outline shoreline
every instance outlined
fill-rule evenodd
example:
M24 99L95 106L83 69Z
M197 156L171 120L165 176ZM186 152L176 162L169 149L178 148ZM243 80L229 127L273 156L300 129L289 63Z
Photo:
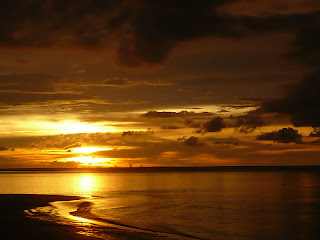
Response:
M109 227L104 228L103 230L106 237L102 238L94 235L94 228L88 227L87 231L82 231L85 229L70 225L64 225L53 222L44 221L28 217L25 211L35 208L49 206L51 202L62 201L68 201L86 199L83 197L74 196L52 195L18 194L0 194L0 211L1 215L0 222L1 239L29 239L36 240L40 239L53 240L59 239L78 240L118 239L156 239L157 236L150 234L143 234L138 232L126 231L120 229Z
M290 166L214 166L192 167L99 167L77 168L0 168L0 173L26 173L30 172L34 173L39 172L55 172L60 173L58 172L91 173L147 173L176 172L250 172L255 171L259 172L278 171L290 171L294 172L297 171L320 172L320 165L294 165Z
M59 239L82 240L95 240L99 238L83 236L77 233L77 229L71 226L61 225L55 223L42 221L40 220L29 218L24 211L32 208L48 206L50 202L59 201L79 200L83 198L81 197L56 195L44 195L22 194L0 194L0 210L1 214L0 223L1 236L5 237L2 239L32 239L36 240L41 239L52 240Z

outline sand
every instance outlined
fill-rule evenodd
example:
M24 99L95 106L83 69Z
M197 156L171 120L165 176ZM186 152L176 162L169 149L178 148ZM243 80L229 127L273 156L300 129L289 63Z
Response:
M78 233L80 231L74 226L62 225L50 222L43 221L27 217L27 214L23 211L42 206L48 206L49 202L58 201L78 200L82 197L51 195L31 195L25 194L21 195L13 194L4 194L0 196L0 239L3 240L41 240L90 240L101 239L101 238L89 236L85 236ZM106 228L104 232L106 237L102 239L155 239L155 236L133 232L124 231L120 229L112 228Z

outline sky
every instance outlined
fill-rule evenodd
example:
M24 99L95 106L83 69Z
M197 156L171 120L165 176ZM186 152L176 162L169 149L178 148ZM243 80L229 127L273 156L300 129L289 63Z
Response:
M320 2L315 0L95 0L1 0L0 16L0 168L27 168L91 167L216 166L320 165L320 145Z

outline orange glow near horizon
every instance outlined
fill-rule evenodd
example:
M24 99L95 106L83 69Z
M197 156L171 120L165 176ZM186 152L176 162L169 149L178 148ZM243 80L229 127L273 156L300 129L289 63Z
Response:
M95 152L107 150L111 150L113 148L107 148L91 147L81 147L77 148L73 148L72 151L76 153L82 153L87 154Z
M119 128L112 126L114 122L105 122L91 123L79 121L75 115L69 115L62 117L58 120L53 119L49 116L42 116L38 115L32 116L26 115L21 118L11 117L6 116L0 119L0 125L6 126L0 134L3 135L15 135L19 136L26 135L45 135L68 134L85 133L108 132L117 132Z
M80 163L85 166L104 166L109 166L110 164L110 158L95 158L91 156L80 156L82 157L77 157L69 158L68 161L72 161Z

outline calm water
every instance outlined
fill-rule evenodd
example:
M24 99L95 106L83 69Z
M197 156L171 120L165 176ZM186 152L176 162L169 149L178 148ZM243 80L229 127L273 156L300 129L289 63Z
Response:
M101 218L118 222L129 226L177 234L182 233L205 239L320 239L320 173L314 172L266 171L268 172L201 172L125 173L57 173L44 172L40 173L0 173L0 193L33 194L51 194L93 196L94 207L93 212Z

